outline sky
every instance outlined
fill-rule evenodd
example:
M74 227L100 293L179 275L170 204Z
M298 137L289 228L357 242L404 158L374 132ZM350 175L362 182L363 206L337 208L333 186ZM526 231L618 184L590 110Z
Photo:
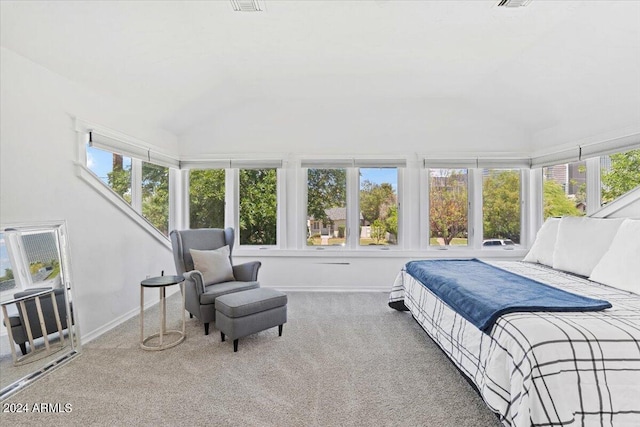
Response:
M373 183L378 184L387 183L391 184L393 189L397 192L397 180L398 172L397 168L360 168L361 183L367 180Z
M87 167L103 181L103 182L108 184L107 178L107 174L113 170L113 154L107 151L101 150L87 145ZM123 157L123 165L125 169L131 167L131 159L127 157Z

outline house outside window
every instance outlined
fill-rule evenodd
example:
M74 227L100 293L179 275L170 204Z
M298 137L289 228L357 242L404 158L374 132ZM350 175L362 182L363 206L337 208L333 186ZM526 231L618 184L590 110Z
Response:
M348 231L347 212L347 178L346 169L342 168L333 169L327 168L308 168L307 173L307 246L345 246Z
M543 218L567 216L585 216L587 207L586 202L587 187L586 172L586 165L584 161L579 162L567 163L544 167L543 172Z

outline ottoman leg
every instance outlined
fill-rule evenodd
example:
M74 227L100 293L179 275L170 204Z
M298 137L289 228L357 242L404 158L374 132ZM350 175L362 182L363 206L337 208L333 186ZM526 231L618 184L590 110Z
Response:
M282 324L278 326L279 336L282 336L283 326Z
M224 342L225 340L225 335L222 331L220 334L221 334L221 341Z
M240 340L236 339L233 341L234 351L235 352L239 351L238 350L238 341Z

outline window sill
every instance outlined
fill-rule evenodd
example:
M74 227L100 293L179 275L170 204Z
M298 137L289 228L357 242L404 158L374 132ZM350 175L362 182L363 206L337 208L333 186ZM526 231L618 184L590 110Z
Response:
M313 250L301 249L297 250L285 249L272 249L266 250L241 248L233 251L233 256L237 258L279 257L302 258L398 258L404 259L409 258L421 259L434 258L470 258L501 259L522 260L528 251L526 249L508 250L462 250L458 249L438 250L353 250L347 249L329 250Z

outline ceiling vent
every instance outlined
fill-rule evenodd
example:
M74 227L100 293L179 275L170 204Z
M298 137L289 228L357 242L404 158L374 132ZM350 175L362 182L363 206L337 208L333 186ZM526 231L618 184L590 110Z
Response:
M247 12L254 12L265 11L261 0L231 0L232 8L233 6L234 11Z
M514 8L526 6L532 1L530 0L499 0L497 4L497 7L503 7Z

